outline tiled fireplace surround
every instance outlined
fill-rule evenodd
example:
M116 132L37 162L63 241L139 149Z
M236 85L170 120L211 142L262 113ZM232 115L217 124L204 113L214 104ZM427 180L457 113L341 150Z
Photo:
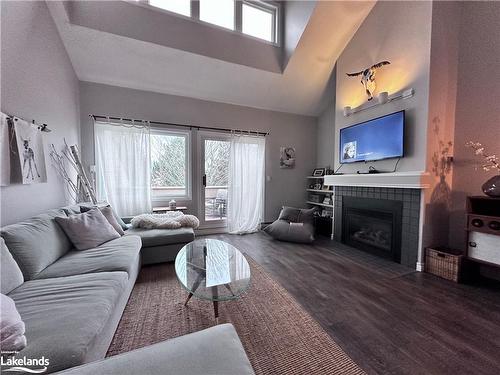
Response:
M380 199L403 202L402 217L401 258L401 264L408 266L415 269L417 263L419 244L419 224L421 193L421 189L405 188L369 187L345 186L336 186L334 197L334 216L336 219L334 225L335 240L342 241L342 207L343 197L350 197Z

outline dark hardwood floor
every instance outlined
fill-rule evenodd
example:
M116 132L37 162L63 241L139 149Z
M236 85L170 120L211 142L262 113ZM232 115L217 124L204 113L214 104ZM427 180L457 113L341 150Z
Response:
M299 303L314 317L343 349L369 374L500 374L500 287L495 283L476 285L460 285L378 258L327 239L320 239L313 245L302 245L286 243L273 240L263 233L244 235L212 235L208 237L227 241L249 255L259 263L296 298Z

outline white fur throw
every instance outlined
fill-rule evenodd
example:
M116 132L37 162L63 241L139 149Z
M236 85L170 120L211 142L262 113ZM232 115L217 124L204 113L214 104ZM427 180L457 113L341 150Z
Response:
M199 220L196 216L190 215L185 215L179 211L175 211L171 212L168 212L164 214L142 214L133 218L131 222L133 228L158 229L177 229L183 227L190 227L196 229L199 225Z

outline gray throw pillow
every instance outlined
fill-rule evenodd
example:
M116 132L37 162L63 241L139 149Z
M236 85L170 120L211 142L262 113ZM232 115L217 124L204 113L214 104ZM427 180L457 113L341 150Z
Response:
M56 221L61 227L70 239L74 246L79 250L94 248L106 242L121 237L118 233L108 221L103 214L97 207L84 213L72 215L68 217L57 217Z
M117 222L119 224L123 231L127 230L129 227L123 220L116 212L106 201L95 204L89 203L81 204L80 207L80 211L78 212L83 212L87 211L92 208L97 207L101 208L106 207L110 207Z
M314 226L310 223L296 223L290 222L283 220L279 219L264 228L264 232L265 232L275 239L283 241L302 243L309 243L314 241Z
M316 210L316 208L306 209L301 209L287 206L283 206L278 219L283 220L294 223L313 223L314 217L314 213Z
M24 278L19 266L12 256L7 247L3 238L0 238L0 245L1 249L0 258L0 271L1 281L0 279L1 293L6 295L19 286L24 283Z
M108 221L119 234L123 236L125 234L124 231L121 226L116 219L114 213L114 212L110 205L103 207L97 207L103 214ZM81 206L80 209L81 213L83 213L87 212L92 209L91 207L83 206Z

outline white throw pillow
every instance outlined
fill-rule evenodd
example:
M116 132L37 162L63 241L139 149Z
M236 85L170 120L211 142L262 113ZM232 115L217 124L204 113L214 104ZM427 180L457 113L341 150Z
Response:
M25 325L20 316L15 305L15 302L9 297L1 293L0 308L0 346L3 352L14 352L22 350L27 345L25 334Z

